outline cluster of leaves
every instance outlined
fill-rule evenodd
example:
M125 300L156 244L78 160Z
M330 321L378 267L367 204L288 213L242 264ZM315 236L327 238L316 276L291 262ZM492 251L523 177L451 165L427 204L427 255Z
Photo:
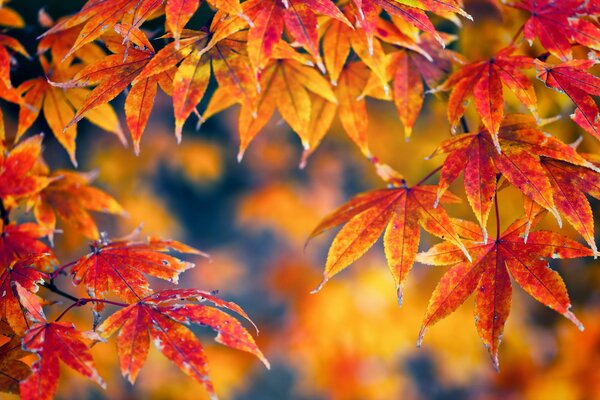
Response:
M398 173L373 158L379 174L389 187L360 194L328 216L313 230L311 238L343 223L329 250L323 281L316 292L333 276L362 256L377 240L382 233L385 253L401 302L403 287L415 261L430 265L451 265L432 293L418 341L420 346L426 329L451 313L476 291L475 321L478 332L490 354L495 367L499 369L498 350L511 302L511 277L532 297L562 314L583 329L581 324L570 310L571 305L563 280L549 265L547 259L597 256L592 209L585 194L599 199L600 170L595 155L577 153L575 144L570 146L542 130L542 126L552 120L539 118L533 81L523 72L531 68L546 86L567 95L576 106L571 119L595 138L599 140L600 114L593 96L600 96L600 78L588 72L596 63L600 40L600 27L597 23L598 9L592 3L583 1L522 1L509 6L529 11L530 17L516 34L513 40L488 60L465 62L430 92L448 92L447 115L454 135L441 143L431 156L446 154L445 163L412 187ZM398 72L388 72L379 82L376 68L370 66L371 74L362 94L379 93L383 99L392 99L392 93L386 93L385 84L392 79L394 101L399 107L401 120L407 126L407 112L421 109L422 88L418 74L429 69L412 66L413 81L402 75L401 84L396 82ZM497 192L511 185L524 195L524 216L513 222L502 234ZM460 202L460 198L450 193L447 188L464 173L464 191L478 223L451 218L439 204ZM541 230L530 232L549 211L561 226L563 218L585 239L590 248L555 232ZM509 89L532 114L505 113L504 87ZM531 45L536 38L548 52L535 57L516 54L523 45L519 39L521 32ZM482 126L475 132L469 132L464 114L471 97ZM445 241L419 254L420 227ZM494 205L496 212L496 237L490 238L487 231L488 217ZM388 69L406 70L406 57L401 55L401 61L390 59ZM588 59L573 59L573 47L588 47ZM412 97L405 92L398 101L398 87L417 89L420 95ZM440 176L438 185L424 185L425 181L439 171ZM551 58L558 59L556 63L548 63Z
M42 135L23 137L41 114L76 166L77 123L83 118L111 133L125 144L128 140L110 101L125 92L124 115L136 154L159 88L173 99L176 138L181 141L184 123L195 113L198 123L234 105L239 105L239 158L276 111L299 137L305 150L302 165L328 132L336 116L347 134L390 187L359 195L324 220L310 237L345 223L329 250L324 282L356 260L384 233L385 251L399 294L415 261L452 266L433 293L422 330L452 312L477 288L476 326L497 367L499 342L510 307L511 287L509 275L532 296L580 325L574 317L564 283L543 259L596 255L592 210L585 195L600 196L597 160L542 132L531 71L549 88L566 94L576 106L571 119L596 139L600 139L599 109L593 97L600 95L600 79L592 74L600 46L599 10L594 1L522 0L504 6L490 0L497 8L514 7L530 16L511 42L490 58L473 62L446 48L456 37L438 30L432 21L445 19L458 25L471 18L458 0L206 0L89 0L77 13L55 20L42 11L39 23L47 29L38 42L36 54L43 73L13 87L10 74L11 62L29 53L12 36L0 34L0 98L20 106L18 129L10 147L2 135L0 190L2 218L0 261L4 270L3 328L9 340L2 372L14 371L3 388L16 391L19 381L23 398L51 397L58 380L58 359L101 384L87 345L120 330L117 341L122 372L133 382L144 362L151 337L160 350L213 394L200 344L185 325L202 324L216 329L220 343L254 353L268 365L251 337L236 319L205 302L243 314L239 307L198 290L152 291L144 274L172 281L191 266L165 252L200 253L180 243L152 238L147 241L109 240L100 234L88 211L124 212L113 198L90 186L93 175L48 169L40 158ZM438 186L423 184L433 174L411 187L401 175L376 159L369 148L367 97L394 102L408 139L423 106L425 93L447 93L448 120L455 135L443 142L433 155L446 154ZM84 333L67 323L46 320L37 291L40 286L63 294L53 280L69 267L74 283L84 285L91 297L74 300L73 307L91 303L96 314L94 333ZM58 268L58 259L39 238L53 238L57 217L93 241L91 254ZM494 204L498 218L497 192L510 184L523 193L525 215L491 240L487 232L488 217ZM461 200L447 190L463 171L466 195L479 224L453 219L439 204ZM584 237L590 248L550 231L531 231L547 210L561 223L563 217ZM504 86L512 92L531 114L505 113ZM418 254L420 227L445 241L428 251ZM40 356L29 377L12 342ZM10 211L20 205L33 212L36 222L16 224L8 219ZM470 98L482 124L476 132L468 132L464 115ZM7 7L1 7L0 24L16 28L23 26L21 18ZM521 35L530 43L539 42L547 51L532 58ZM144 28L163 17L165 29L158 38ZM210 16L207 26L186 29L200 12ZM101 313L107 304L120 309L98 325ZM588 58L574 59L574 48L586 48ZM111 293L124 303L105 298Z
M217 333L215 340L223 345L254 354L269 368L268 363L251 335L237 318L224 310L251 322L246 314L237 304L220 299L215 293L196 289L168 289L154 292L146 277L154 277L176 284L180 274L195 265L168 254L172 252L206 257L206 254L179 242L151 237L142 242L131 237L111 241L99 230L90 212L126 215L125 211L114 198L92 185L96 174L62 170L51 170L43 159L42 134L26 135L41 111L56 138L67 149L75 165L75 125L69 123L85 115L91 122L114 133L125 141L115 112L109 104L89 105L89 100L99 93L85 88L61 89L49 80L72 77L104 57L102 47L82 39L74 46L73 40L86 33L67 28L70 23L66 20L55 26L59 34L48 33L39 43L39 60L46 76L34 77L13 88L10 78L11 51L28 55L18 41L7 35L0 35L0 81L2 98L20 105L18 130L12 138L6 138L2 113L0 112L0 255L0 334L2 338L0 370L0 391L20 393L22 399L51 399L59 383L60 361L105 388L105 383L96 368L90 349L97 343L106 341L115 334L119 364L122 374L133 384L147 357L151 340L159 350L185 373L202 384L213 399L216 395L208 373L206 356L199 340L189 328L193 325L208 326ZM57 223L90 240L91 252L77 260L62 265L50 246L58 230ZM146 41L147 48L139 47L140 42L121 44L121 36L108 35L103 44L117 46L122 52L114 57L121 59L117 63L134 63L148 56L151 47L139 30L130 25L131 34ZM86 331L65 320L70 309L91 304L94 316L92 330ZM83 286L89 297L76 297L57 286L62 275L68 275L73 284ZM0 24L22 28L23 22L17 13L3 6L0 10ZM50 301L53 293L63 298L70 304L57 313L57 307L63 303ZM23 222L12 221L16 209L32 215ZM159 78L153 77L143 81L143 90L148 93ZM97 5L103 3L115 12L120 6L113 1L93 1ZM127 109L143 110L148 104L128 103ZM184 2L170 2L178 10ZM135 85L130 92L132 98L137 97ZM51 61L43 54L47 49L51 55ZM48 311L58 316L46 318ZM36 360L27 362L34 353Z
M187 374L202 383L211 395L215 396L206 366L206 357L199 341L186 326L196 324L210 327L218 333L216 341L230 347L250 352L269 365L249 333L238 320L220 309L230 310L248 320L248 315L236 304L222 300L213 293L195 289L171 289L154 292L145 275L176 283L180 274L194 265L166 253L171 251L202 256L206 254L176 241L149 237L146 242L127 239L110 241L100 233L88 210L122 215L123 209L111 196L90 185L92 175L58 170L50 173L42 158L41 135L32 136L9 149L5 144L4 130L0 130L0 170L0 203L2 214L0 241L1 285L0 311L1 335L9 339L3 346L1 391L19 392L24 399L52 398L58 384L60 360L78 372L104 386L104 382L96 370L89 348L95 342L106 340L118 330L117 346L122 374L133 384L146 358L151 338L159 350ZM46 237L51 239L56 231L57 216L67 225L92 241L90 253L73 262L61 266L53 250L39 239ZM71 323L61 322L69 309L93 303L94 319L93 331L82 332ZM53 306L43 296L50 292L57 293L73 303L53 320L46 318L42 306ZM78 298L59 289L54 280L69 269L73 284L84 286L89 297ZM10 221L10 212L19 205L33 211L36 222L15 223ZM19 360L29 353L35 353L39 358L31 367ZM122 308L106 318L101 314L107 304ZM120 298L123 302L108 300L113 296ZM48 293L37 293L43 287Z
M249 318L238 305L220 299L213 293L195 289L169 289L154 293L145 275L176 283L180 274L194 265L166 253L173 251L183 254L207 255L176 241L149 237L146 242L127 239L110 241L100 233L88 210L117 214L123 213L121 206L109 195L90 185L91 175L59 170L50 173L42 158L41 135L33 136L8 149L2 129L0 155L0 203L2 214L0 241L1 284L0 313L2 333L8 340L3 346L1 391L19 392L24 399L52 398L58 384L60 360L78 372L104 386L104 382L96 370L89 348L92 343L106 340L118 330L117 346L121 371L133 384L146 358L151 338L159 350L190 376L203 384L213 397L214 392L206 367L206 359L200 342L186 326L196 324L210 327L218 333L216 341L230 347L250 352L269 365L249 333L238 320L220 309L230 310L245 318ZM40 240L44 237L53 238L57 216L68 226L92 240L90 253L73 262L61 266L53 250ZM94 319L93 331L82 332L72 324L61 321L69 309L93 303ZM42 306L52 306L39 292L40 287L58 294L73 302L55 320L48 320ZM73 284L84 286L90 297L78 298L57 288L55 279L69 268ZM32 210L37 222L14 223L10 221L10 211L19 206ZM39 358L31 367L19 360L29 353L35 353ZM102 312L107 304L122 308L104 319ZM122 299L124 303L108 300L113 295Z

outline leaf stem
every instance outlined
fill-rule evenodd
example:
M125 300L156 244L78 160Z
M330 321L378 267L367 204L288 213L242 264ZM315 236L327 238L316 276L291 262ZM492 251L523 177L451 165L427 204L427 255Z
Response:
M509 45L509 46L513 46L516 42L520 35L524 30L524 25L525 27L524 23L514 35Z
M55 279L63 270L72 266L76 264L77 262L77 260L70 262L61 266L54 271L50 274L50 279Z
M432 176L442 169L442 166L439 166L428 174L422 179L417 183L413 186L418 186L422 184L426 181Z
M498 202L497 188L494 195L495 212L496 220L496 240L499 240L500 236L500 216Z

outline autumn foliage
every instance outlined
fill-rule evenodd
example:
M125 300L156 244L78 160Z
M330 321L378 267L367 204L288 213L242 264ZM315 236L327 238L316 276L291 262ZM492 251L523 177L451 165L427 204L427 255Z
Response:
M239 141L238 161L277 113L299 138L303 153L297 164L304 168L336 121L386 186L357 195L320 221L308 240L341 225L328 250L322 283L312 292L327 291L326 283L364 255L381 238L399 303L411 300L404 292L416 263L446 268L429 299L418 341L420 347L427 329L459 308L473 294L475 298L475 327L497 370L500 366L498 350L511 307L513 282L533 298L566 317L582 330L562 278L547 260L598 256L590 196L600 200L600 160L596 154L577 151L580 141L600 141L598 60L600 56L600 8L594 0L517 0L513 2L437 0L87 0L74 15L51 15L42 8L37 21L44 33L28 38L30 49L17 40L30 32L18 12L0 3L0 99L19 111L14 132L5 128L0 114L0 335L6 338L0 346L0 390L29 399L50 399L56 394L62 363L105 388L90 350L99 342L114 341L121 374L133 384L145 363L151 344L191 378L199 382L213 399L219 391L209 378L208 358L193 326L211 327L219 344L255 355L268 369L270 365L256 343L253 323L241 307L211 291L177 287L179 276L195 265L188 260L209 255L178 241L133 233L121 238L111 238L97 225L95 212L126 218L128 212L116 199L93 184L97 173L78 170L77 127L83 119L109 133L139 157L145 156L145 137L154 104L164 94L172 99L175 141L186 147L185 130L235 106ZM392 103L408 140L419 135L417 123L433 101L444 106L448 127L430 147L439 167L412 183L372 151L378 138L369 128L371 99ZM520 17L513 33L483 59L472 59L457 51L455 31L476 23L467 11L470 3ZM561 116L546 114L538 104L549 95L565 100L582 139L568 144L545 129ZM64 230L90 240L89 253L73 260L59 260L53 246ZM74 169L50 167L43 148L50 135L62 146ZM556 221L554 226L571 225L581 241L540 225L544 218ZM499 204L498 193L511 187L522 195L519 204ZM458 219L449 210L464 199L470 205L472 220ZM89 325L69 320L74 308L89 307ZM442 241L421 252L422 230ZM502 222L503 209L522 207L521 218ZM64 281L83 288L85 298L72 293ZM33 130L41 118L50 130L42 134Z

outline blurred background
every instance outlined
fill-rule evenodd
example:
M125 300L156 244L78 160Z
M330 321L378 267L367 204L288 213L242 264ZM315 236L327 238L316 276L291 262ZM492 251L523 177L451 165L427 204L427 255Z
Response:
M600 265L591 259L552 262L564 278L576 313L586 328L583 332L515 287L513 306L500 351L500 373L496 373L474 327L472 299L453 314L429 330L421 350L415 345L428 298L445 269L416 264L407 286L402 308L397 304L393 282L385 262L380 242L350 268L329 281L318 294L308 294L320 281L332 233L317 238L303 251L305 239L322 217L359 192L384 186L371 167L336 123L302 171L298 167L302 149L298 139L277 115L248 149L242 163L237 163L237 108L233 108L206 121L198 131L189 120L180 145L175 144L171 99L159 92L138 158L113 136L83 120L79 125L78 148L79 171L98 170L97 185L116 197L129 213L129 219L97 215L99 227L114 237L127 234L143 223L143 233L181 240L211 254L212 260L192 259L198 266L182 275L181 286L218 290L223 298L238 302L260 327L258 342L273 366L269 372L254 357L214 344L211 331L198 328L209 357L209 372L222 399L600 399ZM153 348L134 388L119 373L115 342L95 345L93 355L109 387L106 392L67 368L62 368L58 399L198 399L205 395L201 385L188 378ZM393 104L369 100L371 143L372 152L404 175L413 184L439 165L443 159L424 160L449 133L444 100L429 95L410 142L406 142ZM491 1L465 2L476 23L466 23L455 48L471 61L488 56L508 43L524 18L512 10L502 19ZM598 153L598 144L567 118L573 108L567 97L545 89L539 81L536 85L542 117L562 114L565 118L544 128L569 143L584 135L581 151ZM29 25L16 35L33 54L36 44L30 40L44 30L37 24L37 12L42 6L51 17L77 11L83 1L15 0L10 5L21 13ZM65 226L63 234L56 237L56 251L64 263L87 253L88 244ZM523 213L521 196L509 187L499 194L503 227ZM72 168L65 152L49 133L45 139L45 158L53 168ZM25 68L40 69L34 62L21 58L12 75L16 84L33 73ZM16 131L18 108L2 102L8 134ZM91 310L84 307L68 314L83 329L91 329ZM466 201L448 209L452 216L474 219ZM510 93L506 93L509 110L525 112ZM421 248L428 249L437 239L423 233ZM41 118L29 132L50 131ZM122 119L123 97L118 97L113 104ZM466 118L474 128L479 120L470 109ZM458 32L452 24L436 19L449 32ZM546 227L559 230L552 218L545 218ZM560 232L577 237L568 225ZM452 189L462 196L460 179ZM64 307L50 307L50 316ZM191 24L202 25L201 16ZM155 281L156 288L169 285ZM64 276L59 284L70 285Z

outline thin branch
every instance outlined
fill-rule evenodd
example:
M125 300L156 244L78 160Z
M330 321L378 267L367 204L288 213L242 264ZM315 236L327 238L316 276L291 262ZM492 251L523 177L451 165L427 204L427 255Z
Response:
M89 303L103 303L127 308L128 304L103 299L89 298L82 298L77 300L63 311L54 321L57 322L68 313L67 312L74 308L82 306Z
M9 212L6 208L1 198L0 201L0 218L2 221L4 226L8 225L10 222L9 216Z
M525 25L523 24L515 34L512 39L509 45L509 46L513 46L516 42L519 37L524 30Z
M468 124L465 117L461 115L460 122L464 133L468 133L470 132Z
M426 181L432 176L442 169L442 166L439 166L428 174L416 184L413 186L418 186L422 184Z
M75 302L79 301L80 299L68 293L63 291L60 289L55 285L53 280L50 280L50 282L45 282L40 285L43 286L43 287L59 295Z
M54 271L50 274L50 279L55 279L63 270L72 266L76 264L78 260L76 260L71 262L70 262L61 266Z

